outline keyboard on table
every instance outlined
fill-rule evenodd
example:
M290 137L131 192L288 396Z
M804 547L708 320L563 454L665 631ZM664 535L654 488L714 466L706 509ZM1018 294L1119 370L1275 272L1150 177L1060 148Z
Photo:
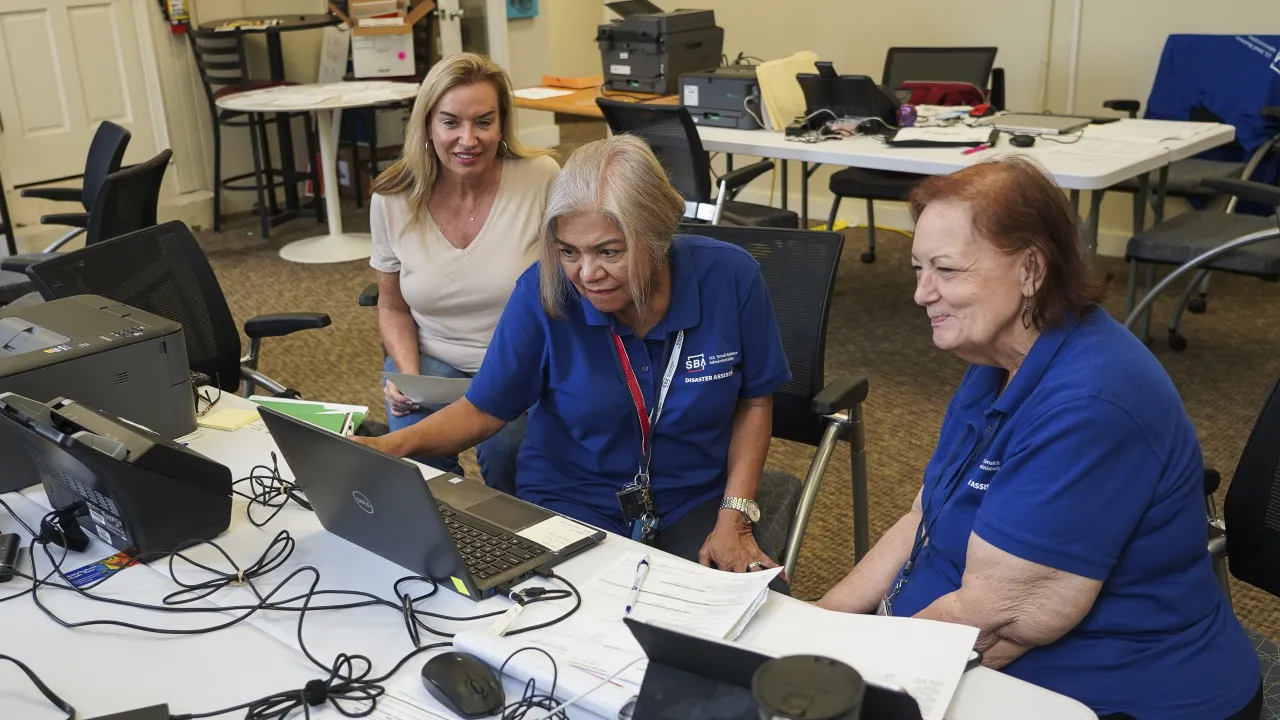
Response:
M468 523L468 518L459 515L448 505L437 503L441 515L471 573L476 580L482 580L499 575L534 558L547 554L548 550L542 546L506 532L492 532Z

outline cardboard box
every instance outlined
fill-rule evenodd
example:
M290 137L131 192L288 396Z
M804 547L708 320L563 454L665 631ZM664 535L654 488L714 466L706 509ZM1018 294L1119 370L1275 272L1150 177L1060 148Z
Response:
M413 26L435 7L433 0L419 0L405 13L401 4L395 4L398 9L392 17L363 18L354 20L331 3L329 7L331 12L341 18L351 29L351 46L354 77L360 78L413 76L415 72ZM377 11L391 7L383 0L350 0L352 15L362 15L364 10L357 10L362 5L376 5Z

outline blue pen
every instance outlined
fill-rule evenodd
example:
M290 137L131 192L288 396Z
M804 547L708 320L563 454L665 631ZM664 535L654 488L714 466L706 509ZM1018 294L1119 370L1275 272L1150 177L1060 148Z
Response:
M624 614L629 614L636 606L641 587L647 576L650 566L650 558L646 554L637 565L635 577L629 596Z

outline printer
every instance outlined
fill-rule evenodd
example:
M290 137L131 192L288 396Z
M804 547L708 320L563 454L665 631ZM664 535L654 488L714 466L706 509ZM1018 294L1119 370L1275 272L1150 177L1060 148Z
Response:
M689 9L664 12L645 0L631 0L607 4L622 18L598 27L597 43L601 51L605 90L626 91L667 95L675 94L679 87L679 77L685 73L719 66L722 58L724 31L715 25L714 11Z
M680 100L691 116L694 124L741 129L758 129L762 127L758 119L762 118L761 97L754 65L732 65L680 74Z
M44 403L13 393L0 393L0 433L11 436L19 452L33 462L52 509L71 513L79 527L69 528L64 540L78 530L132 555L171 551L184 543L215 538L229 527L232 507L232 478L230 469L184 446L100 410L63 397Z

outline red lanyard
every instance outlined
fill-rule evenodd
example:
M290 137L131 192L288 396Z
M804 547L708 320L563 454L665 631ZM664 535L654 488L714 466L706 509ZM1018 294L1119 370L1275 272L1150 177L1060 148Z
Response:
M649 466L652 450L652 433L661 415L678 363L684 337L683 329L678 333L663 379L656 405L651 413L647 411L643 395L633 370L623 340L611 329L611 334L618 356L625 381L634 404L641 430L641 462L637 479L642 476L647 483Z

